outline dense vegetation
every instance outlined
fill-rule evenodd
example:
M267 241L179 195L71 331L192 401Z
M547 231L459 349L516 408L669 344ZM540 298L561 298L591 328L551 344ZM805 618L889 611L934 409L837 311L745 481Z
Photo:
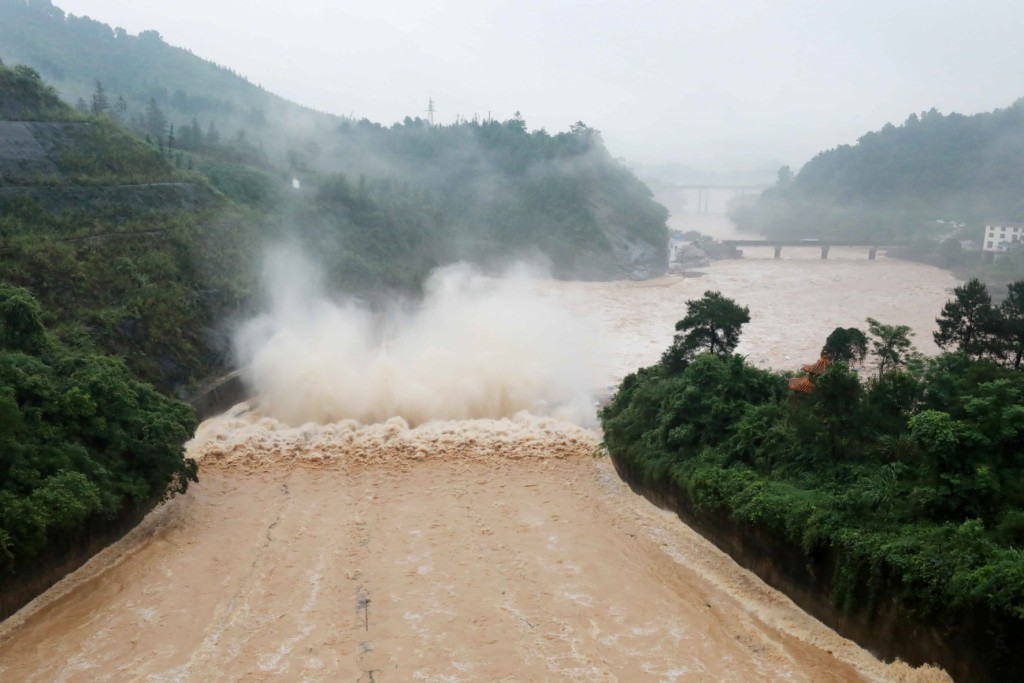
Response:
M648 189L606 151L598 133L580 123L567 133L530 132L518 114L511 120L462 121L437 126L417 118L390 126L315 112L283 100L227 70L167 44L153 30L135 36L85 17L69 16L46 0L0 1L0 41L8 61L21 61L39 70L82 112L130 128L169 158L176 169L201 171L212 185L236 201L291 222L300 234L307 227L305 210L293 216L292 198L281 195L294 176L307 188L337 194L338 177L385 213L383 242L392 244L390 265L381 267L376 253L349 254L335 260L370 262L363 270L387 276L386 286L405 286L421 278L428 266L462 259L493 266L524 255L549 261L556 275L583 278L645 277L662 272L667 265L667 212L653 201ZM322 224L350 223L345 212L314 220L313 239L322 241ZM416 226L416 245L430 245L427 256L415 251L406 239L409 226ZM360 209L363 220L373 213ZM345 240L352 234L342 225Z
M40 211L34 203L0 201L3 211L0 228L4 233L0 280L30 289L53 315L56 335L75 348L93 349L122 356L137 376L164 389L184 396L195 381L222 370L227 347L221 318L245 305L250 295L247 286L246 236L242 229L245 214L229 213L215 218L185 212L142 215L115 210L110 213L72 211L56 215Z
M0 279L29 288L57 319L56 333L77 345L89 338L98 349L122 355L139 376L179 395L227 364L230 320L255 305L257 264L263 245L277 241L295 242L317 256L335 289L375 299L391 292L415 293L431 269L459 259L497 267L521 257L547 260L556 274L581 277L641 276L658 272L667 245L664 210L652 201L646 188L608 155L597 132L581 124L559 135L528 131L521 119L432 126L417 118L389 128L365 122L342 126L331 135L345 172L320 170L313 159L293 155L293 173L241 156L240 147L224 147L196 124L185 126L149 142L127 131L102 104L92 113L80 113L61 103L33 69L0 65L0 85L11 94L5 119L23 121L47 156L34 159L0 158L0 238L5 258L0 264ZM620 263L613 254L627 241L648 246L648 262ZM295 173L303 177L300 190L290 187ZM93 100L109 97L97 88Z
M524 256L548 261L554 273L568 277L645 277L667 266L666 214L640 182L606 151L598 133L580 123L560 135L528 130L522 118L436 125L414 118L390 127L318 114L279 99L227 71L165 44L154 31L134 37L94 21L65 15L46 0L0 0L0 41L6 62L25 61L55 81L61 94L79 102L72 108L30 66L0 64L0 452L0 578L33 571L32 559L73 546L76 536L124 518L162 495L184 491L197 465L183 457L182 445L194 426L191 410L165 396L187 397L203 381L230 367L230 326L259 304L259 260L268 243L295 242L319 260L333 289L372 300L398 292L415 295L431 268L462 259L495 269Z
M67 108L60 99L55 89L44 84L39 74L30 68L22 65L0 71L0 117L12 119L21 119L30 116L38 120L45 120L54 115L66 118Z
M102 352L121 355L135 375L165 390L185 394L193 383L221 369L227 347L218 320L245 305L251 290L253 263L261 235L251 214L215 196L201 176L178 173L165 156L108 120L81 117L59 102L30 68L0 66L0 81L20 93L18 119L35 128L35 139L51 151L26 171L22 159L0 159L0 281L29 289L53 319L55 334L67 345L84 352ZM42 112L49 116L48 124L34 124Z
M579 122L567 132L550 135L545 130L530 131L519 116L507 121L463 121L449 125L432 125L420 119L408 119L388 128L364 121L341 126L336 137L335 163L350 177L393 177L399 186L419 192L421 206L437 223L428 239L443 260L464 259L484 264L507 263L515 258L540 256L547 259L558 276L592 278L621 277L639 269L641 277L662 272L667 264L667 210L652 201L650 191L607 152L598 132ZM623 257L627 241L645 253L633 262Z
M789 391L785 375L758 369L732 353L734 342L709 346L709 335L733 341L746 319L746 310L712 292L688 304L689 315L677 327L676 341L658 364L628 376L601 414L607 448L651 482L674 481L702 511L725 511L739 522L764 529L803 548L808 559L835 552L834 599L839 606L874 609L881 595L895 596L903 608L928 619L981 610L1017 624L1024 620L1024 374L1020 368L1024 282L1018 282L1002 307L992 307L982 284L966 284L942 311L936 340L950 351L927 360L912 350L909 328L869 319L869 335L855 328L836 329L825 346L837 355L807 395ZM857 372L870 347L870 371Z
M201 59L184 50L167 45L156 31L146 31L136 36L86 17L67 15L48 0L0 0L0 44L6 61L28 64L56 85L67 102L83 101L88 111L95 107L123 123L145 127L156 122L151 103L160 111L165 123L184 124L197 117L208 132L210 123L226 145L238 138L241 131L278 152L290 140L283 122L288 119L299 129L327 130L338 124L339 118L307 109L270 93L229 70ZM95 101L97 80L102 85L103 101Z
M1024 221L1024 198L1020 195L1019 179L1024 171L1024 99L1002 110L970 116L955 114L944 115L934 110L910 117L900 127L888 124L879 131L867 133L854 145L844 145L818 154L794 176L784 168L775 187L765 192L757 203L737 209L734 218L742 229L772 237L837 237L879 239L904 239L946 231L936 220L963 222L973 226L1010 221Z
M196 462L184 458L182 445L195 428L191 408L160 394L149 385L138 382L118 358L69 348L44 329L45 311L26 290L0 284L0 451L4 455L0 472L0 574L20 569L48 547L73 538L92 521L116 519L126 511L160 497L186 491L189 481L196 479Z
M152 213L114 204L95 207L78 197L81 209L62 211L48 210L44 194L72 184L145 183L182 180L159 153L111 123L74 114L30 68L0 66L1 119L48 122L38 127L52 153L46 157L0 159L4 193L0 198L0 517L0 577L32 571L32 561L51 550L69 548L88 529L101 528L166 495L183 492L196 476L196 463L185 458L182 445L195 428L192 410L137 379L140 375L170 388L210 367L187 330L197 317L188 305L196 262L180 253L188 241L187 212ZM45 191L34 197L19 194L40 187ZM10 283L28 286L46 305L26 289Z
M1024 99L1006 108L970 116L933 111L912 115L900 126L888 124L880 130L867 133L855 143L819 153L794 176L787 166L780 170L777 183L755 200L738 201L730 214L741 230L776 238L821 238L910 242L909 246L889 254L955 270L964 277L976 276L999 289L1024 275L1024 252L1009 253L990 266L982 262L980 247L985 225L1024 222L1024 201L1018 180L1024 172ZM961 242L973 242L976 247L964 249Z

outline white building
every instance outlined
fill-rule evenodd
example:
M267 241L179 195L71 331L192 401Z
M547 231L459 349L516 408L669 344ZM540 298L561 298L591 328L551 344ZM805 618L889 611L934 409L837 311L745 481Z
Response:
M1024 243L1024 226L1020 225L987 225L985 228L985 234L982 248L984 252L990 252L999 253L1018 248L1012 245Z

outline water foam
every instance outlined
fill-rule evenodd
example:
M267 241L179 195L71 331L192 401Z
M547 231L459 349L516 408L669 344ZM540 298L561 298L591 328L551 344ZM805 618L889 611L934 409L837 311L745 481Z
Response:
M598 446L598 438L594 432L574 424L552 418L540 417L523 411L510 418L455 421L434 420L412 427L402 418L391 418L383 422L366 425L354 420L342 420L324 425L310 423L294 427L242 405L203 423L187 446L189 456L200 461L204 469L210 467L255 472L299 466L346 470L371 466L407 466L417 461L494 462L530 459L535 462L592 455Z
M254 389L261 412L288 425L329 424L348 419L368 424L399 417L414 426L433 420L503 419L524 411L583 424L594 424L594 390L603 378L593 325L554 301L537 295L528 270L520 268L501 278L484 278L464 264L437 270L427 281L423 302L411 311L395 307L386 312L372 312L351 301L334 301L324 294L316 268L297 252L283 248L268 256L264 279L268 295L267 312L243 325L236 336L236 348L244 379Z

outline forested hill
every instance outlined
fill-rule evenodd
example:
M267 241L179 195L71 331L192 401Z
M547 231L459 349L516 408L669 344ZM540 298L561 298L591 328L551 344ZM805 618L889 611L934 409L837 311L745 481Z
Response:
M184 491L197 476L197 463L184 457L183 443L196 428L192 408L157 392L142 376L170 391L211 370L214 363L202 332L227 305L225 279L200 275L215 263L188 257L200 234L232 238L220 225L200 225L200 212L223 202L198 178L181 175L157 150L108 121L90 119L69 109L31 68L0 66L0 454L0 620L6 617L42 589L85 561L84 549L97 539L112 540L160 499Z
M649 189L607 151L598 132L579 122L567 132L550 135L545 130L530 131L519 115L509 120L462 121L449 125L432 125L418 118L388 127L366 121L344 123L333 138L332 158L321 162L341 170L350 178L392 178L421 192L421 206L438 220L433 242L441 260L467 260L485 265L507 263L514 258L538 256L548 259L556 276L595 279L624 277L645 278L664 272L667 262L667 211L653 200Z
M95 530L116 530L165 494L183 491L196 476L196 464L184 458L181 444L195 426L190 409L167 396L189 397L201 383L228 370L232 318L248 316L258 304L259 257L267 244L296 243L316 257L335 291L368 299L415 294L432 269L461 259L496 268L521 256L546 259L559 277L647 277L667 267L667 213L636 178L607 152L597 131L580 124L559 135L529 130L521 117L436 126L415 118L389 127L319 114L289 103L146 32L136 38L94 21L67 16L44 0L0 0L0 450L6 459L0 469L0 618L20 606L6 582L23 578L38 590L42 567L63 567Z
M274 95L240 75L164 42L156 30L145 31L136 36L93 19L67 14L47 0L0 0L0 56L8 63L22 63L34 67L70 103L78 102L91 109L97 80L101 83L108 97L109 113L123 122L146 125L147 109L153 101L165 118L165 124L189 123L193 117L204 124L204 132L214 131L227 141L242 135L276 148L287 143L285 120L298 131L330 130L340 121L337 117L314 111Z
M900 126L889 125L861 137L855 145L844 145L817 155L793 177L784 168L775 187L765 192L756 203L736 208L733 218L742 229L772 237L914 238L943 232L938 220L964 222L979 229L986 223L1024 221L1024 99L1006 108L976 115L942 114L934 110L919 115L913 114Z
M252 260L266 229L252 212L241 210L212 189L200 173L177 170L167 155L107 119L79 114L62 102L29 66L9 68L0 62L0 226L0 282L27 288L40 303L51 331L62 342L78 349L120 355L133 373L163 389L184 395L191 383L222 369L216 342L218 320L243 304L251 285Z
M562 134L529 129L520 115L506 121L475 120L437 126L414 117L389 126L312 111L274 95L234 73L166 43L152 30L135 36L91 19L67 15L47 0L0 0L0 59L33 67L82 113L106 119L135 131L182 169L202 171L214 186L236 201L285 217L308 228L310 207L281 206L297 198L281 194L295 176L307 195L319 200L312 224L342 223L345 242L360 244L364 253L344 256L354 268L344 280L349 286L363 277L383 279L383 284L405 287L433 266L461 259L492 266L524 255L549 261L556 276L582 278L643 278L662 273L667 265L667 212L654 201L648 188L606 150L598 132L580 123ZM314 229L317 249L324 248L324 232ZM338 205L339 197L349 204L362 202L362 208ZM362 280L363 286L375 287L382 282ZM363 218L351 231L352 216Z

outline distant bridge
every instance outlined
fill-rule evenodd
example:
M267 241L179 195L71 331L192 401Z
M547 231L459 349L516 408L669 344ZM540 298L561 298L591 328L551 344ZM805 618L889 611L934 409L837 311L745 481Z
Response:
M773 186L766 184L740 185L718 185L714 184L696 185L674 184L664 184L659 186L670 189L697 190L730 190L738 192L747 192L762 191Z
M657 185L661 188L672 190L691 190L697 192L697 213L708 213L709 195L711 190L732 191L734 196L763 191L773 185L767 184L733 185L719 184L672 184L667 183Z
M851 247L868 248L868 260L875 260L879 249L895 248L911 246L908 242L887 241L875 242L836 240L803 239L795 240L744 240L722 240L721 244L736 248L753 246L774 248L774 258L780 259L783 247L808 247L821 248L821 259L827 259L830 247Z

